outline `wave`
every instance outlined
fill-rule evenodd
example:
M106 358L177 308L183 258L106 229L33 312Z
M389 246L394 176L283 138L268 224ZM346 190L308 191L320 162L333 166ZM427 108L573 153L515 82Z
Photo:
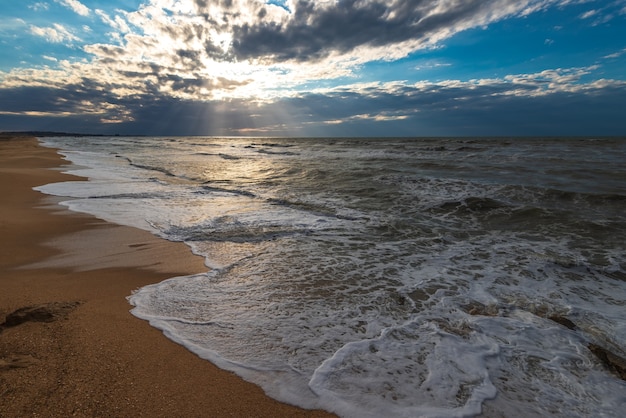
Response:
M241 223L226 216L219 218L208 224L203 224L186 227L171 227L165 231L166 236L185 242L221 242L244 243L256 243L275 240L289 236L308 234L312 232L308 229L304 228L291 227L283 225L259 225L257 226Z
M277 152L279 151L272 151L263 149L259 149L257 152L262 154L275 155L290 156L294 156L299 155L298 153L287 151Z
M170 338L261 385L271 396L309 408L326 407L349 416L466 416L470 415L539 416L555 411L558 416L610 415L623 404L624 384L607 374L586 347L588 341L624 347L624 280L625 197L609 165L597 162L611 183L585 193L592 181L582 179L583 171L567 176L573 163L545 160L559 154L560 141L544 152L532 142L502 141L323 140L289 141L278 139L250 146L251 139L218 140L221 148L192 147L188 141L171 147L153 139L152 146L129 150L128 155L148 170L160 165L175 174L203 179L181 184L154 172L140 172L116 161L108 169L98 155L86 155L96 162L94 191L113 199L128 197L129 201L83 201L85 208L134 224L146 217L152 227L167 238L187 242L195 254L204 255L210 272L194 277L182 277L145 288L134 295L135 314L158 323ZM254 172L220 169L242 165L221 155L255 160ZM464 146L486 149L475 160ZM544 171L552 163L559 169L558 176ZM75 193L80 196L92 194L90 187ZM153 175L170 184L156 185ZM276 154L271 157L256 154L259 150ZM110 175L112 186L102 188ZM215 151L205 159L201 151ZM153 196L164 201L142 199Z
M253 198L257 198L257 195L251 192L245 190L231 189L220 187L203 185L200 189L194 192L194 194L217 193L225 193Z
M125 193L102 195L97 195L88 197L88 199L146 199L150 199L161 198L164 196L162 193L142 192L136 193Z
M166 176L173 177L177 177L174 173L162 167L154 166L143 164L136 163L127 158L131 166L138 168L152 171L156 171L166 175Z
M270 204L289 208L304 211L314 215L326 217L330 217L343 220L358 220L359 218L353 216L338 214L335 208L330 208L326 206L303 202L291 201L286 199L272 198L265 200Z
M437 207L445 211L452 211L457 213L462 212L469 212L473 213L478 212L483 213L506 208L511 208L511 206L493 199L485 197L469 197L459 201L446 202Z
M250 145L255 146L259 146L279 148L289 148L294 147L294 144L289 144L269 143L253 143Z
M241 158L239 157L233 156L228 154L218 153L219 157L226 160L238 160Z

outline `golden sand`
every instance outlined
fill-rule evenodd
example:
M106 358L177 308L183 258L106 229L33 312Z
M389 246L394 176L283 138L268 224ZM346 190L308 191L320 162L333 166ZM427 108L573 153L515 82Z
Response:
M55 150L40 147L35 138L2 138L0 144L0 292L0 417L24 417L29 416L62 417L74 416L87 417L319 417L331 415L323 411L307 411L278 402L266 396L260 388L218 368L164 337L161 332L131 315L126 297L135 289L174 276L206 271L202 259L193 255L184 244L164 241L144 231L110 224L90 216L73 213L56 204L54 199L32 190L35 186L77 178L60 173L58 168L63 162Z

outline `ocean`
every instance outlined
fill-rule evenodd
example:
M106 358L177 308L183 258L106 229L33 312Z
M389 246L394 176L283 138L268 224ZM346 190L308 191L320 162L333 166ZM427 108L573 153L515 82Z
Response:
M619 417L626 406L626 382L599 357L626 357L626 138L302 138L180 137L44 137L42 145L59 148L70 164L66 170L89 180L45 185L36 190L65 198L63 204L73 211L88 213L111 222L141 228L168 240L185 242L194 253L204 256L207 271L146 286L129 295L129 310L202 358L261 386L267 394L281 401L309 408L322 408L346 417L522 417Z

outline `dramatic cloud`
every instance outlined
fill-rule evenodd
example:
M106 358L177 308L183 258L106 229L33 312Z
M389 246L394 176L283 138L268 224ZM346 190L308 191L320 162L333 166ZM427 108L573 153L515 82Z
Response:
M406 0L380 1L376 0L312 1L287 1L284 8L256 0L189 1L175 0L152 0L133 12L121 12L113 17L98 8L94 13L111 28L111 39L117 43L85 45L84 50L93 56L93 65L99 68L88 73L101 75L100 81L107 85L112 80L128 80L128 91L153 91L157 86L161 93L184 99L204 100L229 97L269 99L310 81L352 76L354 69L369 61L398 59L422 48L429 48L463 30L487 24L513 15L526 13L545 5L546 1L478 0L441 2ZM79 39L60 24L45 28L31 26L31 32L54 42L69 42ZM87 15L90 10L75 0L58 0L78 13ZM83 64L67 71L86 71Z
M439 2L428 0L346 0L339 2L312 2L304 0L295 0L287 3L290 12L269 14L267 6L256 4L257 8L251 11L260 18L250 22L235 21L230 24L234 38L232 46L233 53L239 58L269 58L277 61L292 60L305 61L316 60L338 54L358 56L365 50L369 59L400 58L415 50L433 45L463 30L487 24L515 14L527 13L542 2L535 1L491 0L474 0ZM210 7L199 7L199 11L210 17ZM221 24L228 24L229 20L222 20Z
M147 0L133 11L100 3L92 9L77 0L55 0L55 3L34 2L29 10L64 9L77 19L75 25L20 21L23 27L57 47L67 46L84 54L84 58L60 58L48 50L38 53L43 64L0 71L0 122L36 116L49 124L56 120L70 121L76 126L100 126L104 132L114 125L127 132L184 133L301 135L316 134L376 134L392 124L404 134L436 134L434 120L450 129L458 127L458 134L477 132L479 121L496 127L524 125L501 111L524 112L535 117L534 127L549 126L548 115L555 121L559 102L568 103L582 116L585 103L614 103L626 90L624 83L604 67L606 61L619 61L624 54L624 44L601 53L603 58L575 65L547 64L540 70L493 71L457 79L438 75L463 66L463 62L437 57L412 62L401 76L385 73L386 81L377 81L363 70L444 49L447 42L473 30L474 35L499 22L520 21L555 10L573 9L572 20L588 26L613 22L625 8L623 0L604 4L591 0L294 0L270 3L260 0ZM557 31L554 24L529 48L554 50L563 43L564 24ZM0 20L0 27L14 25L18 20ZM416 81L421 74L436 74L433 79ZM162 117L164 113L178 118L175 123ZM424 132L412 132L420 126Z
M620 127L614 124L620 117L621 105L626 94L626 81L599 80L589 83L579 83L593 68L583 68L507 76L501 79L483 79L434 83L362 83L327 89L320 89L264 103L241 100L197 102L144 94L128 95L122 99L112 90L100 90L98 85L73 84L61 94L56 89L45 86L11 89L5 98L13 103L12 116L64 116L66 122L93 131L93 126L99 124L105 132L110 132L111 123L126 133L163 134L196 134L200 132L215 135L388 135L391 125L398 135L473 135L484 134L503 135L511 131L523 131L529 134L605 134ZM0 122L9 114L0 111ZM568 108L568 113L561 112L562 107Z

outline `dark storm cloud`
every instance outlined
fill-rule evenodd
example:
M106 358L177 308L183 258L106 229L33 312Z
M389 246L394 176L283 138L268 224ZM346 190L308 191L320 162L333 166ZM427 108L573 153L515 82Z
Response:
M62 90L52 87L19 87L3 90L0 96L0 125L3 129L12 130L39 130L76 131L100 133L105 130L109 122L128 121L133 119L128 101L121 100L110 93L102 90L99 85L90 85L86 83L69 87Z
M92 104L90 113L97 113L103 110L102 103L116 103L118 100L116 96L102 89L100 85L84 79L80 85L70 85L61 90L55 87L29 86L4 89L0 97L0 112L45 112L68 113L74 112L81 105L86 112L90 103Z
M293 59L301 61L323 58L334 52L344 53L361 46L378 47L396 44L411 40L427 43L432 38L487 22L495 16L521 11L527 2L514 2L506 0L456 0L442 3L429 0L399 0L393 1L365 0L342 0L325 7L307 0L297 0L294 5L290 19L280 22L259 20L254 23L248 23L231 28L234 34L233 53L239 58L271 57L279 61Z

